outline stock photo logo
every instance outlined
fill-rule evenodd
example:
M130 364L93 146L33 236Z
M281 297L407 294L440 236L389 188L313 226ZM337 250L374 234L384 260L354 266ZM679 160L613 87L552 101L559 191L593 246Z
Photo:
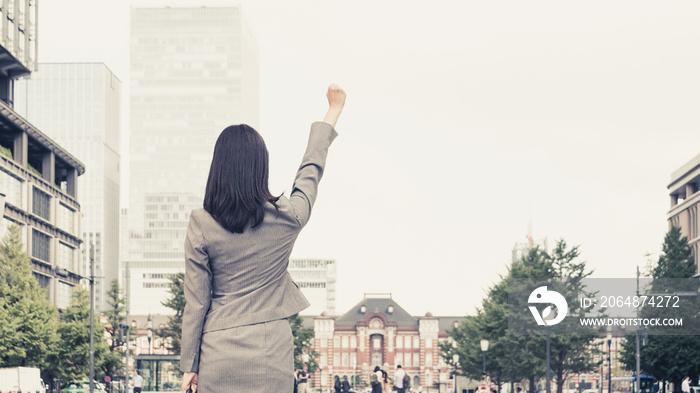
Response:
M566 316L568 312L568 305L565 298L557 292L547 290L547 286L542 286L537 288L529 295L528 302L530 304L550 304L542 311L542 315L535 306L529 306L529 308L539 326L552 326L561 322ZM556 306L557 314L554 319L547 319L552 312L552 305Z

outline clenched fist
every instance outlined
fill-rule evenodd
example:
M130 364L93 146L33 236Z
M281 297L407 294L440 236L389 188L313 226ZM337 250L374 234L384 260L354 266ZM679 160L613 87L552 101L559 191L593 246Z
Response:
M335 84L332 84L328 87L327 96L330 107L338 107L342 108L345 103L346 93L339 86Z
M328 88L327 92L327 96L329 104L329 108L327 113L323 121L334 127L343 109L345 102L346 97L346 93L338 86L332 83Z

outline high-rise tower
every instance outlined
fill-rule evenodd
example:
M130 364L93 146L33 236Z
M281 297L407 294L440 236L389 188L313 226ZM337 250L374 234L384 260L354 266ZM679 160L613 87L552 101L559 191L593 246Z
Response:
M168 275L184 270L183 244L190 211L201 205L215 141L221 131L230 124L246 123L256 127L258 123L258 66L257 43L247 27L240 7L205 7L191 8L166 7L162 8L133 8L131 16L130 151L130 198L126 221L128 236L122 240L128 242L128 255L124 256L131 314L166 313L172 312L160 304L167 297Z

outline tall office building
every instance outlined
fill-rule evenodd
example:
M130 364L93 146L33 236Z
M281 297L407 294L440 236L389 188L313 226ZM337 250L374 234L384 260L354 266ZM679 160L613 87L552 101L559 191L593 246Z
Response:
M107 309L106 295L110 281L118 278L119 271L120 161L120 95L121 83L103 63L42 63L32 75L15 83L15 109L33 124L46 132L49 136L71 152L89 168L81 179L79 187L83 216L82 235L85 251L82 255L82 270L86 275L90 275L90 246L94 247L95 278L95 307L99 310Z
M336 289L336 262L332 260L300 259L291 259L289 265L288 270L291 276L304 295L309 300L310 306L305 310L300 313L304 315L319 315L323 312L329 315L335 315Z
M60 309L65 309L69 305L74 286L80 283L82 273L79 265L81 214L78 198L78 176L85 172L85 166L69 152L15 112L14 84L17 78L28 75L36 69L37 49L37 2L30 0L4 2L0 7L0 92L0 208L2 212L0 223L0 237L4 236L9 225L19 225L23 242L31 259L33 273L42 288L46 288L49 300Z
M688 238L689 245L692 250L697 270L697 276L700 276L700 266L698 253L699 251L700 237L698 223L698 207L700 204L700 190L700 155L698 155L677 170L672 173L671 177L671 181L668 187L671 199L671 205L668 215L669 225L680 227L682 234Z
M165 275L184 270L183 244L190 211L201 206L215 142L220 132L229 124L246 123L258 126L258 64L257 45L244 20L240 7L156 8L136 8L131 13L130 154L130 200L125 222L128 227L128 253L124 256L125 276L128 280L130 314L173 312L160 304L167 296L167 282L160 281Z

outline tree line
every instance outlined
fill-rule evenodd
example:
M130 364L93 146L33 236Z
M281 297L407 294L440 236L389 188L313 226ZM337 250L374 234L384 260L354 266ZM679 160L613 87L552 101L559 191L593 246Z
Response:
M47 290L41 287L32 273L30 258L24 250L19 226L12 225L0 243L0 367L38 367L42 372L42 378L47 381L58 379L65 382L89 378L89 364L90 298L88 290L78 285L74 290L69 305L60 315L57 307L51 305L47 296ZM111 325L104 326L95 314L94 363L97 378L116 375L123 367L123 353L117 343L117 334ZM124 309L123 299L119 294L119 288L115 279L109 293L112 309L105 312L110 324Z
M568 247L564 240L559 240L551 252L534 245L519 259L509 264L507 272L496 284L491 286L475 314L467 316L463 322L450 331L450 339L440 344L444 362L456 369L458 373L478 380L482 372L484 354L480 347L480 341L485 339L489 341L485 367L492 381L500 388L510 382L512 393L514 383L524 383L528 391L533 393L545 389L542 383L546 373L546 338L543 328L524 321L534 321L528 310L527 297L517 292L517 288L534 280L544 283L565 297L569 306L568 315L581 316L590 315L592 307L584 308L577 299L580 295L587 297L595 296L582 286L583 280L593 273L580 258L579 246ZM577 326L578 318L571 318L557 325L558 331L551 334L551 376L557 393L562 393L568 376L599 371L604 358L600 348L606 333L598 328ZM674 382L675 390L680 391L681 377L697 378L700 373L700 336L695 334L667 336L655 334L651 331L645 332L641 352L641 371L661 381ZM653 279L672 278L691 278L697 273L688 240L676 226L668 231L663 244L663 252L649 274ZM632 334L624 338L620 357L621 363L629 373L634 372L636 363L636 336ZM695 312L685 316L684 324L696 326L700 323L700 296L694 296ZM641 311L640 317L650 317L659 310ZM698 284L689 281L690 293L697 292ZM459 355L458 363L454 364L454 354ZM513 326L520 326L515 334Z

